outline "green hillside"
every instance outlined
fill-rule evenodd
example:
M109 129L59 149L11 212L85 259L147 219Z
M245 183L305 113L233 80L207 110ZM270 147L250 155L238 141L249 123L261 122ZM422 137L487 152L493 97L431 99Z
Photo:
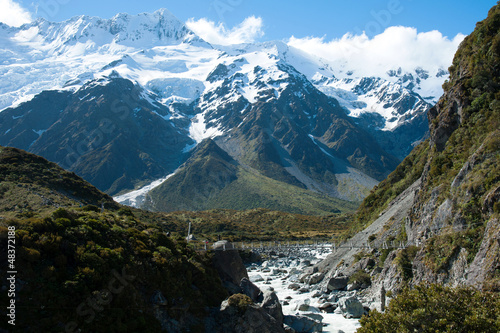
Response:
M358 204L334 198L264 176L252 169L244 167L237 162L211 140L207 140L198 146L192 157L177 171L175 175L149 193L145 208L157 211L193 210L224 209L232 209L241 210L261 208L299 214L316 215L353 212Z

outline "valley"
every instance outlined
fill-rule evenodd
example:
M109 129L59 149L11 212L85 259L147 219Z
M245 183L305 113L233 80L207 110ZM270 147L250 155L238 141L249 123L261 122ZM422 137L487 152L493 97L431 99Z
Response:
M338 63L307 52L282 41L220 45L204 40L166 9L136 15L118 14L110 19L80 15L59 23L41 19L15 27L0 22L0 73L5 80L0 85L0 237L1 267L1 303L13 305L2 309L1 332L307 332L499 332L500 320L500 4L496 4L461 43L448 70L432 64L416 64L411 71L395 64L372 76L348 63Z

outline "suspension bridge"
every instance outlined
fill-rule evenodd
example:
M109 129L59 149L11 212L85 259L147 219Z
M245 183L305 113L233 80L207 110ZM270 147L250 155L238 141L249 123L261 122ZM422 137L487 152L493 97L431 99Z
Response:
M225 241L211 242L206 241L204 242L191 243L195 250L200 251L210 251L247 250L251 250L255 252L264 253L276 252L277 253L292 250L303 249L330 250L334 252L338 249L344 248L364 250L381 249L402 249L417 245L411 242L395 241L378 241L358 243L350 242L349 241L336 243L337 242L322 242L309 240L307 241L265 241L243 242L229 242Z

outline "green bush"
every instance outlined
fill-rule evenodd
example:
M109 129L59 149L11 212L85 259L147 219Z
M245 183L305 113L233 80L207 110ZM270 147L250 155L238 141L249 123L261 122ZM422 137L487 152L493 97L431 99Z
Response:
M230 296L228 300L229 305L237 307L240 311L245 311L249 305L253 304L253 302L249 296L242 294L235 294L231 296Z
M83 207L82 208L83 211L87 211L100 212L101 210L100 208L94 205L87 205Z
M395 261L399 270L402 274L404 280L406 281L410 280L413 276L413 261L416 255L419 250L419 248L415 246L410 246L402 250L397 254Z
M121 207L117 212L118 215L121 216L127 216L134 217L134 215L131 209L127 207Z
M67 218L71 219L71 215L70 214L66 209L62 208L58 208L57 210L53 212L52 217L53 215L54 219L63 218Z
M363 317L360 321L362 327L358 329L357 333L367 333L436 332L465 333L474 332L495 333L500 331L500 296L495 293L484 292L471 288L450 288L439 285L430 285L422 284L412 289L405 289L395 298L391 301L384 314L375 310L371 311L367 317Z
M356 283L360 285L366 284L367 286L371 285L371 278L369 274L362 270L360 270L355 273L349 278L349 283Z

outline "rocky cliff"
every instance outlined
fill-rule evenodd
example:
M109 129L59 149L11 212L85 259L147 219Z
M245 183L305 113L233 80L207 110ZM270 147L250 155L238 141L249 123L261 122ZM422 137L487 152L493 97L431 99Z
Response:
M364 270L371 275L373 296L383 287L398 292L403 285L415 285L423 282L447 284L451 286L468 285L483 289L500 290L500 205L498 201L500 194L500 81L500 4L490 10L487 19L478 23L474 32L464 40L456 54L450 70L450 79L443 86L445 92L439 101L429 112L430 138L415 148L387 179L378 185L364 201L356 213L355 232L346 244L355 245L339 249L318 265L319 270L326 273L325 287L330 278L343 272L351 275L360 270ZM372 269L362 265L363 258L373 258L377 263Z

